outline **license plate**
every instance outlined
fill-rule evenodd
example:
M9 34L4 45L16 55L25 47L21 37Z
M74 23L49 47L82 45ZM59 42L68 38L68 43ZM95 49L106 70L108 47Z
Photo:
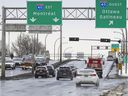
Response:
M88 75L84 75L84 77L88 77Z
M66 73L63 73L63 75L66 75Z

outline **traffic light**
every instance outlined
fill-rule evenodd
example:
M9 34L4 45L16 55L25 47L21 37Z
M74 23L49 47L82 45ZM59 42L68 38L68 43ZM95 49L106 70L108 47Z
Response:
M13 53L10 53L10 57L12 60L14 56Z
M106 38L102 38L101 37L100 42L110 42L111 40Z
M118 40L118 43L121 43L121 40Z
M69 37L69 41L79 41L79 37Z
M108 46L105 46L105 49L108 49Z
M97 45L97 49L100 49L99 45L98 47Z

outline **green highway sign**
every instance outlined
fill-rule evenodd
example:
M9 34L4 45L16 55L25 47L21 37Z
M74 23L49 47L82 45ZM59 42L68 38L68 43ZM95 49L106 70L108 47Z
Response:
M127 5L126 1L127 0L96 0L96 28L126 28L126 3Z
M112 44L111 47L114 48L119 48L119 44Z
M30 25L61 25L62 23L62 2L60 1L27 1L27 24Z
M111 51L113 52L117 51L115 52L119 52L119 44L112 44L111 47Z

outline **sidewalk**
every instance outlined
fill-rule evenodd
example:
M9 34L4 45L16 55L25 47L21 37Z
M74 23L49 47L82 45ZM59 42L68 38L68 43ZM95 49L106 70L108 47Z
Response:
M126 83L125 81L126 86L123 91L123 96L128 96L128 77Z
M122 87L122 90L120 90L120 87L114 88L116 89L109 91L111 92L106 95L107 96L128 96L128 74L125 74L125 71L121 72L124 73L122 75L118 75L117 72L117 70L115 64L114 65L114 66L109 75L109 79L124 79L125 80L123 84L119 85L120 86ZM123 70L124 70L124 69L123 68ZM119 71L119 73L120 73L120 72ZM121 91L121 92L120 93L120 91Z

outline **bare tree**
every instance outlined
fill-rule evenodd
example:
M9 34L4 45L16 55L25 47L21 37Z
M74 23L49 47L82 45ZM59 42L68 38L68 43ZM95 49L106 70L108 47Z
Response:
M34 37L32 37L28 35L24 34L20 34L20 36L18 36L16 42L12 43L12 50L19 56L21 56L33 53L36 54L43 53L45 48L44 47L42 43L37 41L38 40Z

